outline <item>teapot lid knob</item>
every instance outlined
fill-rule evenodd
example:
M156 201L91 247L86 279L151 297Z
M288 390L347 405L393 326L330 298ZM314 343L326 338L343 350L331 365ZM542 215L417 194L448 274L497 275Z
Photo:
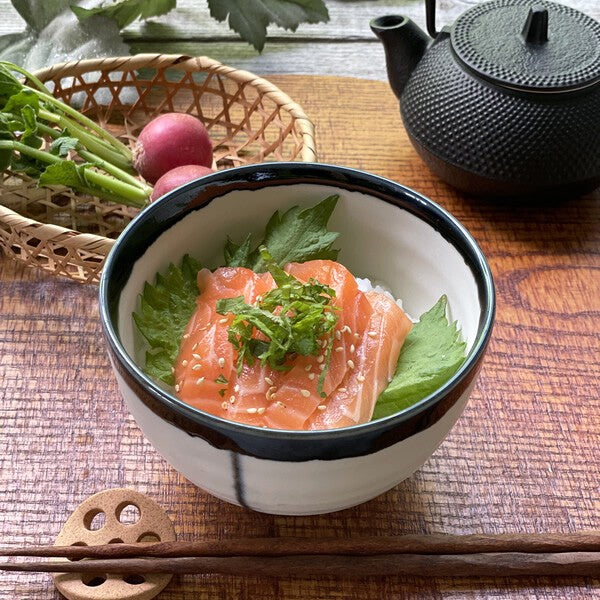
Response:
M522 35L526 43L533 44L541 44L548 41L548 10L542 6L538 5L530 8L525 25L522 32Z
M600 22L570 7L548 0L490 0L478 3L463 13L452 26L450 32L451 45L456 59L475 75L492 82L516 90L560 93L577 90L600 84Z

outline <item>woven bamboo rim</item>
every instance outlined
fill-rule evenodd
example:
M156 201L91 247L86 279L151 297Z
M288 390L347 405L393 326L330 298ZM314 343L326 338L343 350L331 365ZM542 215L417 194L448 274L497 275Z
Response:
M191 94L197 107L203 95L214 99L220 94L224 107L213 120L207 115L200 115L209 128L226 127L233 140L216 141L215 167L231 166L273 159L312 162L317 160L313 125L300 106L270 82L247 71L232 68L210 58L181 55L140 54L133 56L75 61L54 65L34 73L42 82L54 82L54 95L68 100L77 92L85 93L84 112L97 109L104 115L99 121L131 143L135 140L135 131L128 123L128 115L145 111L147 117L178 110L174 98L184 89ZM105 258L113 245L118 232L107 225L107 235L78 230L75 206L81 205L81 197L63 188L38 188L25 176L15 174L0 185L0 201L11 206L0 204L0 243L7 255L30 266L40 268L84 283L97 282ZM113 218L124 225L137 213L133 209L90 198L90 213L98 213L95 223L102 226ZM24 210L15 210L15 203L55 209L57 195L61 204L69 204L67 220L72 217L71 226L44 221ZM118 98L119 90L135 87L140 96L133 106L122 104ZM121 72L123 78L144 69L156 72L154 79L131 79L115 81L110 77ZM159 84L168 92L157 99L159 110L152 104L147 105L147 89L155 89ZM104 87L113 95L109 105L98 107L94 94ZM181 82L170 82L164 76L167 69L175 69L183 74ZM121 130L109 121L120 111L125 122ZM242 105L245 112L240 125L233 123L233 114ZM195 89L191 76L206 73L206 80ZM84 81L83 77L91 72L101 73L97 82ZM235 147L234 138L244 132L240 148ZM250 125L255 116L261 123L257 129ZM16 178L17 185L9 188L3 184ZM249 148L260 144L259 153L251 154ZM72 87L64 87L64 78L72 79ZM237 86L232 93L226 89L233 82ZM143 123L135 125L139 131ZM264 108L265 102L273 109Z

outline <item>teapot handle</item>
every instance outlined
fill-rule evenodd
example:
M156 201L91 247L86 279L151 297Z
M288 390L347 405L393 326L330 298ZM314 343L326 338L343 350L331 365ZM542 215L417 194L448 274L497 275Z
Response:
M425 0L426 16L426 27L429 34L433 39L438 35L438 31L436 30L435 23L436 0Z

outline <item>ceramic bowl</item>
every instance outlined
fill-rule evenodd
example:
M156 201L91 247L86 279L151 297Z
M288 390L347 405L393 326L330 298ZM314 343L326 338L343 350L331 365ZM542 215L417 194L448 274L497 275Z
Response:
M385 492L417 470L442 442L462 412L475 381L491 333L495 303L493 281L488 264L473 238L457 220L429 199L397 183L357 170L322 164L277 163L245 166L215 173L179 188L145 209L120 236L106 262L100 285L101 319L113 367L122 394L134 418L148 440L171 465L199 487L224 500L266 513L296 515L325 513L356 505ZM189 253L211 268L222 264L222 249L227 236L240 241L250 232L259 236L272 213L295 205L309 206L334 193L341 197L330 222L331 229L339 232L340 261L356 275L386 282L409 314L417 317L432 306L442 294L447 294L451 319L457 319L469 348L463 367L441 388L395 416L352 427L323 431L286 431L258 428L228 421L188 406L143 373L139 340L131 316L145 281L153 281L156 273Z

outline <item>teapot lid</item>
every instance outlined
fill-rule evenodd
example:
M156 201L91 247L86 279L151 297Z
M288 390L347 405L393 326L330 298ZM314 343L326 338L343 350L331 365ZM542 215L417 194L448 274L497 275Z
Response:
M583 88L600 81L600 23L580 11L546 0L492 0L475 6L464 12L452 26L451 35L452 46L460 61L483 77L505 86L522 90L554 92Z

